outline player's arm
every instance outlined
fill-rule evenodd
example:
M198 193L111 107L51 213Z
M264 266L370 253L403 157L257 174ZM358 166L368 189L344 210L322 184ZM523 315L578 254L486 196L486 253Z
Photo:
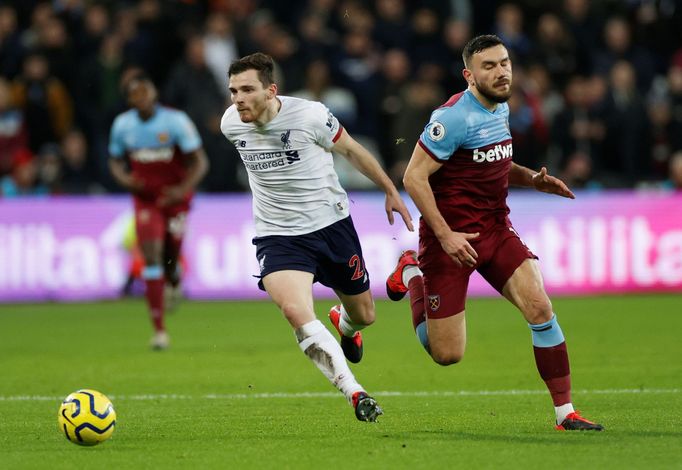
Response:
M414 150L404 175L403 182L406 190L420 211L422 216L440 242L443 249L453 260L459 266L475 266L478 255L468 241L469 240L478 237L479 233L471 234L452 231L437 206L433 192L429 182L429 177L443 166L442 164L429 156L418 142Z
M352 138L346 130L342 129L341 134L332 148L333 151L338 153L345 157L355 168L372 181L386 193L385 208L389 222L392 226L394 222L393 212L398 212L401 216L408 230L412 231L414 230L411 216L395 186L378 162L366 148Z
M528 168L513 163L509 175L509 184L514 186L527 187L532 187L539 191L554 194L573 199L576 197L563 181L548 174L546 167L542 167L540 172L535 172Z
M184 155L187 169L186 175L183 181L176 185L164 187L159 202L162 206L169 205L182 201L186 196L194 190L206 174L209 168L209 162L205 152L202 147L195 150Z

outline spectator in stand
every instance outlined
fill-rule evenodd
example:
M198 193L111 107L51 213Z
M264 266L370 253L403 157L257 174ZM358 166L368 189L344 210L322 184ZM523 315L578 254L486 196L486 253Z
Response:
M413 14L411 23L412 29L409 50L411 61L417 67L422 63L436 63L442 60L442 54L443 42L441 32L441 24L439 18L433 10L426 8L419 8Z
M529 38L524 32L524 17L523 12L517 4L507 3L500 6L497 10L496 15L495 34L503 40L512 57L521 64L525 64L529 57L532 51L532 44Z
M591 70L592 64L592 60L590 53L599 42L601 26L600 21L600 17L593 11L590 0L564 0L562 10L560 14L567 27L568 32L575 42L576 62L576 69L588 74Z
M336 68L333 72L343 86L353 93L358 104L358 115L362 117L354 127L348 126L348 130L357 134L374 137L377 131L377 115L376 100L379 90L379 74L381 62L381 58L376 45L367 31L359 29L348 32L343 38L343 48L338 57L332 62Z
M163 93L163 100L166 104L185 111L196 126L203 139L205 135L209 119L224 109L225 99L219 85L215 80L213 73L206 63L204 41L201 36L192 36L186 43L184 57L175 64L167 80ZM226 78L223 78L222 87L226 87Z
M409 18L405 3L405 0L376 0L376 14L377 18L374 30L374 39L388 49L396 48L403 49L407 49L410 45L410 29Z
M668 173L669 160L672 152L673 135L672 134L672 125L671 106L669 101L659 96L654 96L648 99L647 108L647 115L649 123L646 146L650 160L650 164L652 172L652 177L657 180L661 180L665 178Z
M85 194L99 192L103 190L97 182L92 160L89 154L88 144L84 135L79 129L73 129L67 133L62 141L60 146L62 158L62 171L61 186L64 193L69 194Z
M584 189L597 190L602 188L600 183L593 179L593 166L591 158L583 152L576 152L568 157L565 167L561 174L561 178L566 184L575 189Z
M353 128L356 122L357 116L357 104L353 94L342 88L336 86L332 84L329 67L326 61L319 59L310 62L306 70L305 88L292 92L291 96L302 98L311 101L317 101L321 102L342 122L349 128Z
M24 54L24 49L20 39L20 34L18 29L16 9L9 5L0 5L0 75L11 79L18 74L21 66L21 61Z
M380 81L381 89L379 96L379 114L382 125L379 126L378 135L381 155L386 167L390 169L399 159L398 155L399 151L398 146L407 146L407 139L403 136L396 136L394 127L397 119L405 110L405 97L403 92L411 77L411 65L408 55L402 49L390 49L383 55L382 74ZM402 175L392 175L389 170L389 175L397 186L401 185Z
M443 89L436 83L424 81L413 81L406 86L403 91L404 107L402 112L398 114L394 123L392 141L395 145L395 162L389 170L389 175L402 185L402 177L413 150L411 143L416 141L423 130L423 122L428 121L433 110L445 102L447 98ZM399 142L404 139L403 143Z
M308 10L301 17L298 24L298 33L301 39L300 47L302 59L308 62L317 59L323 59L332 56L338 41L338 34L326 25L327 16L312 10Z
M239 57L237 43L232 31L232 25L227 15L217 12L209 15L205 23L204 48L205 62L213 74L215 82L224 98L228 96L226 81L228 66L231 62Z
M42 54L33 53L25 57L22 74L15 79L12 88L14 102L24 111L28 132L30 149L35 152L45 143L59 141L73 125L73 104L72 99L62 82L50 73L48 62Z
M667 76L668 98L671 106L672 124L671 134L673 137L672 146L673 150L682 150L682 62L678 66L676 63L669 68Z
M36 158L38 178L40 185L46 188L49 194L60 194L63 192L62 183L62 159L59 146L54 143L47 143L41 147Z
M13 106L12 101L10 83L0 75L0 176L8 175L11 172L15 156L18 152L27 150L28 146L28 139L24 116L22 111Z
M40 182L39 177L37 161L28 149L22 149L15 153L12 172L4 177L0 178L0 196L7 198L11 198L25 196L38 196L47 195L49 192L48 188Z
M589 85L588 80L581 76L574 76L569 79L564 91L565 107L556 117L551 128L550 140L553 144L559 166L563 169L567 164L570 156L577 152L583 153L589 156L594 163L601 157L601 148L605 131L604 123L593 109L589 93Z
M544 120L549 124L553 122L555 117L564 107L564 101L561 95L556 89L545 66L541 64L533 63L527 69L526 74L528 81L528 86L531 87L534 93L538 98Z
M102 42L109 33L111 25L111 17L107 9L103 4L95 3L87 6L84 11L82 24L78 31L74 34L73 40L76 48L82 61L91 59L99 53Z
M646 146L646 132L649 125L643 100L636 87L635 71L630 63L623 61L617 61L610 72L610 85L603 111L606 127L603 152L601 162L602 169L613 173L613 180L623 179L618 186L624 185L632 186L638 178L651 176L651 171L648 152Z
M665 186L669 188L673 189L677 191L682 191L682 151L679 151L671 157L669 167L669 177L667 181Z
M464 90L467 86L466 80L463 78L462 71L465 68L462 56L466 43L471 39L471 29L468 23L464 21L456 19L449 19L446 23L444 28L443 37L445 48L443 62L446 68L446 73L443 85L444 89L449 90Z
M518 66L513 70L516 76L512 86L512 93L508 101L509 111L509 127L514 139L514 163L531 168L538 168L546 165L546 153L548 141L548 129L542 113L540 101L528 83L525 72L522 66Z
M632 64L636 73L636 84L641 93L647 93L656 72L656 65L651 53L633 43L630 26L624 18L618 17L611 17L604 27L604 49L597 49L591 48L593 52L593 72L607 77L617 61L626 61Z
M76 90L76 86L77 57L74 50L71 46L69 37L64 22L59 18L54 16L47 19L39 32L39 41L37 50L47 59L49 66L50 73L61 81L65 86L72 96Z
M559 87L563 86L570 75L574 74L577 69L577 65L575 44L572 38L568 33L557 15L550 13L546 13L541 16L538 21L534 51L532 55L534 60L544 65L549 73L554 84Z

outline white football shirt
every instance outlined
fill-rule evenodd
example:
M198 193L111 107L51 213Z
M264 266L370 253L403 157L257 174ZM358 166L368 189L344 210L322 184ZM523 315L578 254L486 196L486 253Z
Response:
M246 168L253 197L253 211L257 236L278 235L299 235L313 232L347 217L349 213L347 194L341 186L334 168L332 154L330 150L341 134L342 128L338 121L324 105L318 102L285 96L278 96L281 106L279 113L263 127L241 121L234 104L224 112L221 123L221 131L236 147Z

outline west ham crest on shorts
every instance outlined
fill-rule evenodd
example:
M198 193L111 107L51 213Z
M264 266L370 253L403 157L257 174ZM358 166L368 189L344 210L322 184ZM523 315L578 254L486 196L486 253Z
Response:
M429 295L428 298L429 306L432 312L433 310L434 312L438 310L440 306L440 295Z

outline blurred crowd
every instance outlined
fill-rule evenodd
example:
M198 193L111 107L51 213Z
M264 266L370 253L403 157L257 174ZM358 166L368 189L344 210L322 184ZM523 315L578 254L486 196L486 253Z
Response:
M556 2L472 0L164 0L17 0L0 2L0 194L5 197L33 194L93 194L119 191L106 170L108 136L113 117L127 108L119 87L124 76L143 68L156 82L162 103L186 111L199 128L212 168L200 189L207 192L242 191L248 187L236 149L222 136L218 123L229 103L226 72L232 60L260 50L275 58L280 93L323 101L345 127L377 156L398 185L416 140L433 109L467 86L461 75L463 46L474 34L497 33L507 45L514 63L514 92L509 102L515 162L536 169L544 165L574 188L682 187L682 5L675 0L561 0ZM339 174L348 190L370 186L339 161Z

